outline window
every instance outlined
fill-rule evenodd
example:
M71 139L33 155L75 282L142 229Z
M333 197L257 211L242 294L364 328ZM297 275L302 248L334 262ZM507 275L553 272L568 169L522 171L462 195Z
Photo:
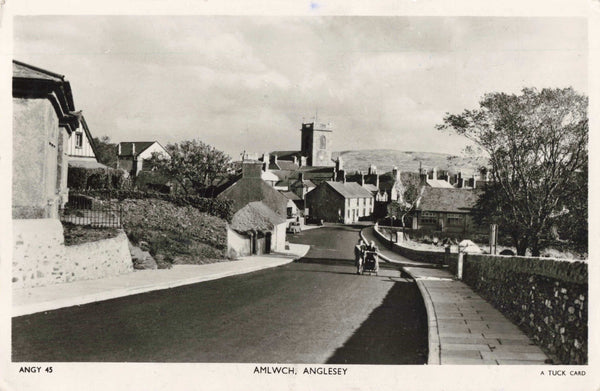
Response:
M420 223L423 224L436 224L438 223L437 218L437 214L433 212L429 212L423 211L421 214L420 219Z
M325 149L327 148L326 143L326 136L322 135L321 135L319 139L319 149Z
M78 149L82 148L83 142L83 134L80 132L76 132L75 135L75 148L79 148Z
M464 223L464 216L460 214L448 214L447 217L448 225L457 226L462 226Z

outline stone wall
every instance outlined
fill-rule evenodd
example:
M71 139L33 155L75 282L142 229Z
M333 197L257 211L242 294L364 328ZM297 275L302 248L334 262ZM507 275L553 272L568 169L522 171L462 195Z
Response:
M587 264L582 262L570 262L541 258L482 255L469 254L465 256L463 271L463 280L516 324L541 347L564 364L586 364L588 360L588 277Z
M128 239L124 232L120 232L117 237L65 247L65 253L70 265L71 269L70 273L73 280L85 280L94 279L118 275L131 272L133 271L133 266L128 245Z
M106 277L133 271L133 267L128 247L128 241L126 236L123 232L114 238L72 246L64 246L63 226L58 219L21 219L13 221L13 256L12 279L14 288L28 288L68 282Z
M62 224L56 219L27 219L25 220L13 220L13 257L12 278L13 286L17 288L34 287L67 282L71 280L67 271L69 267L65 267L66 259Z
M411 260L426 263L436 264L440 265L445 264L451 264L456 263L458 255L454 253L447 254L443 251L432 251L411 249L411 248L404 246L400 243L395 243L390 240L389 236L386 236L375 227L374 231L379 240L387 244L389 249L402 256Z

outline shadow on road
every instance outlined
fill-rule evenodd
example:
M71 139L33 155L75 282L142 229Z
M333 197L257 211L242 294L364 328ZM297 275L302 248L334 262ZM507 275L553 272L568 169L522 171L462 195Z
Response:
M425 364L427 360L428 349L427 330L427 318L424 304L416 284L408 282L396 282L384 299L381 305L377 307L346 342L327 360L326 364L403 364L408 365Z
M335 259L327 258L309 257L305 257L295 261L296 263L317 264L325 265L346 266L350 266L354 267L355 259ZM381 269L390 270L401 270L398 266L390 263L380 262L379 266L381 271Z

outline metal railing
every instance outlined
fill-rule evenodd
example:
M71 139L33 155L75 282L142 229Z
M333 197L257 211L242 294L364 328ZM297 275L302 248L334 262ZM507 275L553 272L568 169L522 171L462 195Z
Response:
M101 227L122 228L122 218L123 212L122 205L117 201L97 200L87 196L77 195L69 195L69 200L65 206L59 209L60 221L77 225L96 227Z

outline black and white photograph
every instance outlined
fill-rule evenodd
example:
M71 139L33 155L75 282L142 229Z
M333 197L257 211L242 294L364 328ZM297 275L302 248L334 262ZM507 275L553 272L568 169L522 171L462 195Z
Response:
M0 161L4 179L0 262L2 267L3 361L0 389L12 390L329 389L593 390L600 386L594 370L594 324L587 305L594 299L592 255L597 254L594 199L593 127L598 128L598 36L599 2L551 2L546 13L496 8L488 14L463 12L401 12L393 8L366 9L312 1L290 8L223 7L221 13L197 4L188 11L111 5L92 9L62 1L56 7L19 7L6 0L0 13L3 48L3 140ZM409 0L402 10L426 6Z

